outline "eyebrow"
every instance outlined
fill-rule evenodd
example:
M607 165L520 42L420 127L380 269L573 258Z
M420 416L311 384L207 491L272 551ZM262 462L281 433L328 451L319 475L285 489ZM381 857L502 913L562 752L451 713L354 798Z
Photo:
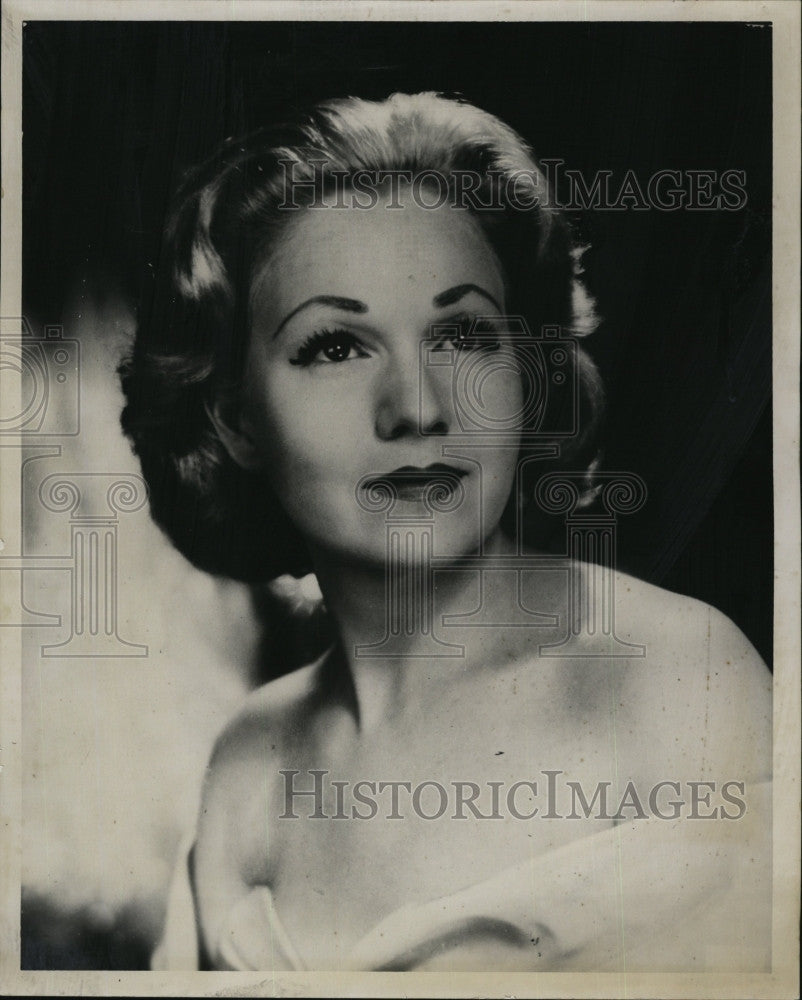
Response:
M499 312L503 312L501 305L498 302L488 291L475 284L468 283L454 286L435 296L433 300L433 304L438 307L442 307L452 305L464 297L471 292L477 293L492 303Z
M363 314L369 311L368 305L363 301L334 295L318 295L304 301L283 318L273 333L274 340L286 324L303 309L313 305L322 305L331 306L349 312L357 314ZM440 293L433 298L432 302L437 308L452 305L471 292L477 293L492 303L499 312L503 311L499 303L489 292L474 283L466 283L451 287Z
M367 304L359 300L344 297L329 295L319 295L306 300L284 317L274 332L273 339L277 336L284 326L300 311L312 305L328 305L346 311L359 314L367 312L369 308Z

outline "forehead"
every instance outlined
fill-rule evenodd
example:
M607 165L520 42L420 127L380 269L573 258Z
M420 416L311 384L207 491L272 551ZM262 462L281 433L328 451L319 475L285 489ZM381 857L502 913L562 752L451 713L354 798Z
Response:
M342 208L305 209L294 215L267 262L256 273L253 288L254 305L279 313L288 311L302 300L318 294L351 297L379 307L384 302L428 303L441 290L466 282L484 286L502 302L504 291L503 273L497 258L476 220L464 209L446 205L433 210L401 199L401 207L389 208L383 200L370 209Z

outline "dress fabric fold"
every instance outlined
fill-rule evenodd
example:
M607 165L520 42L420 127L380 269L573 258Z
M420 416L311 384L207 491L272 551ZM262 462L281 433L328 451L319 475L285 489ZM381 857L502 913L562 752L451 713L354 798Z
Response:
M477 971L496 968L509 971L763 971L770 967L771 883L770 823L770 784L747 787L748 814L738 820L663 820L653 817L622 823L504 869L491 878L436 899L400 906L356 942L325 957L301 958L302 945L285 930L269 886L255 886L229 912L208 965L200 944L192 883L192 840L184 840L169 893L164 933L151 961L153 970L198 970L206 967L242 971L430 970Z

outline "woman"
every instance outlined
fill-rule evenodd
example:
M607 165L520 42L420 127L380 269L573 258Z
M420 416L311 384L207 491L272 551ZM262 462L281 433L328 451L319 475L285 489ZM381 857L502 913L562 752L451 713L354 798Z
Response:
M617 625L598 630L582 600L597 572L587 563L545 556L526 545L539 523L545 471L569 460L593 469L592 434L601 399L597 373L575 341L595 328L593 306L579 281L579 255L528 147L507 125L475 107L429 94L395 95L380 103L349 99L319 105L307 119L229 143L185 182L168 228L165 261L122 378L128 402L122 418L150 485L152 513L182 552L201 568L252 582L315 573L337 640L320 659L258 689L219 738L208 769L195 841L177 876L157 966L250 969L664 969L761 968L767 959L767 806L761 796L770 761L770 690L766 669L740 632L714 609L618 574L607 605ZM574 361L555 415L553 364ZM593 493L590 472L569 478L577 506Z

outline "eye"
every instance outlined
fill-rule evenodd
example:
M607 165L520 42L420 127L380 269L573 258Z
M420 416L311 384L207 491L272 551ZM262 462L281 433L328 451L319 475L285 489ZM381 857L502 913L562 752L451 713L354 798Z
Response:
M501 344L498 329L491 321L469 317L461 317L451 322L455 328L453 333L449 333L442 338L438 346L449 344L459 352L488 351L498 350Z
M361 358L369 357L359 340L351 333L342 329L318 331L311 335L298 349L295 357L290 359L290 364L306 367L317 364L336 364Z

